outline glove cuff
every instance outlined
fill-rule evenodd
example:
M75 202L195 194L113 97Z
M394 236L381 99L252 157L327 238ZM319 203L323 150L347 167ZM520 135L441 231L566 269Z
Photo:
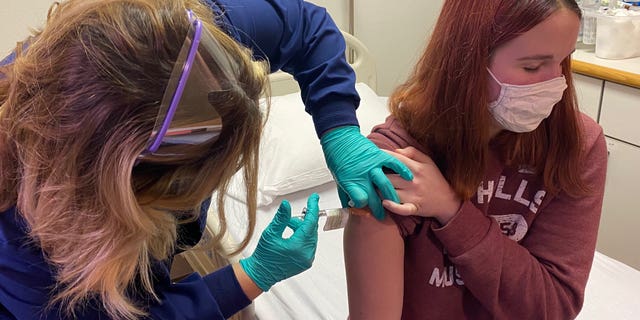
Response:
M242 259L238 261L244 271L249 277L263 292L267 292L271 287L273 283L270 284L266 282L261 280L260 276L261 272L257 271L258 266L255 264L260 264L251 257Z
M323 145L330 142L332 140L336 137L337 137L354 133L360 134L360 129L358 126L354 126L348 125L350 126L343 126L332 129L326 133L321 137L321 144Z

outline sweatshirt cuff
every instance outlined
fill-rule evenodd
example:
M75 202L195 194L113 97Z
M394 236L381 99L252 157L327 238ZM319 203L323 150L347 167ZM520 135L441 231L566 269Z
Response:
M204 277L204 280L219 306L226 319L248 306L251 302L242 289L230 264Z
M491 219L486 216L469 201L466 200L454 217L445 226L437 228L433 223L431 228L436 236L441 242L447 251L449 256L456 257L472 249L484 239L489 231L491 224Z

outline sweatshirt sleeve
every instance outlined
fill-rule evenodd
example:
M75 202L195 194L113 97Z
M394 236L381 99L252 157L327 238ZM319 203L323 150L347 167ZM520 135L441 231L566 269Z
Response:
M346 61L345 52L346 44L341 32L325 9L301 0L216 0L223 14L222 25L229 33L246 46L252 49L256 58L269 60L271 71L282 70L293 75L300 85L302 98L306 110L313 118L316 131L319 137L326 131L335 127L347 125L358 125L355 110L359 104L360 99L355 88L355 73Z
M572 198L563 193L555 197L539 214L521 243L513 241L502 235L496 221L486 216L469 202L465 202L456 217L445 226L433 231L443 244L464 280L465 285L487 310L499 319L513 319L524 318L533 314L540 315L539 319L573 319L582 307L584 291L592 263L603 198L607 152L603 133L599 126L597 132L587 138L587 158L580 164L586 184L591 187L590 195L579 198Z

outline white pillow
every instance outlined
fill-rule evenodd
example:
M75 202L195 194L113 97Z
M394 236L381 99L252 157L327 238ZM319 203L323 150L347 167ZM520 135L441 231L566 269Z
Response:
M286 95L272 97L270 113L265 128L260 147L260 155L258 189L258 206L270 205L275 197L310 188L332 181L333 177L326 165L320 142L316 134L311 116L306 111L299 92ZM372 127L383 122L388 114L384 98L379 96L369 87L363 83L359 83L355 86L362 100L357 111L357 115L362 133L366 136L371 131ZM229 195L237 200L244 201L246 193L241 175L237 174L230 186Z

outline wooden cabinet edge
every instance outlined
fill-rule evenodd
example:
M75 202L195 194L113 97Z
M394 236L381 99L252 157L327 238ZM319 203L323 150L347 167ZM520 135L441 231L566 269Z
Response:
M632 73L616 69L601 66L577 60L572 60L572 71L576 73L598 78L608 81L633 87L640 88L640 74Z

